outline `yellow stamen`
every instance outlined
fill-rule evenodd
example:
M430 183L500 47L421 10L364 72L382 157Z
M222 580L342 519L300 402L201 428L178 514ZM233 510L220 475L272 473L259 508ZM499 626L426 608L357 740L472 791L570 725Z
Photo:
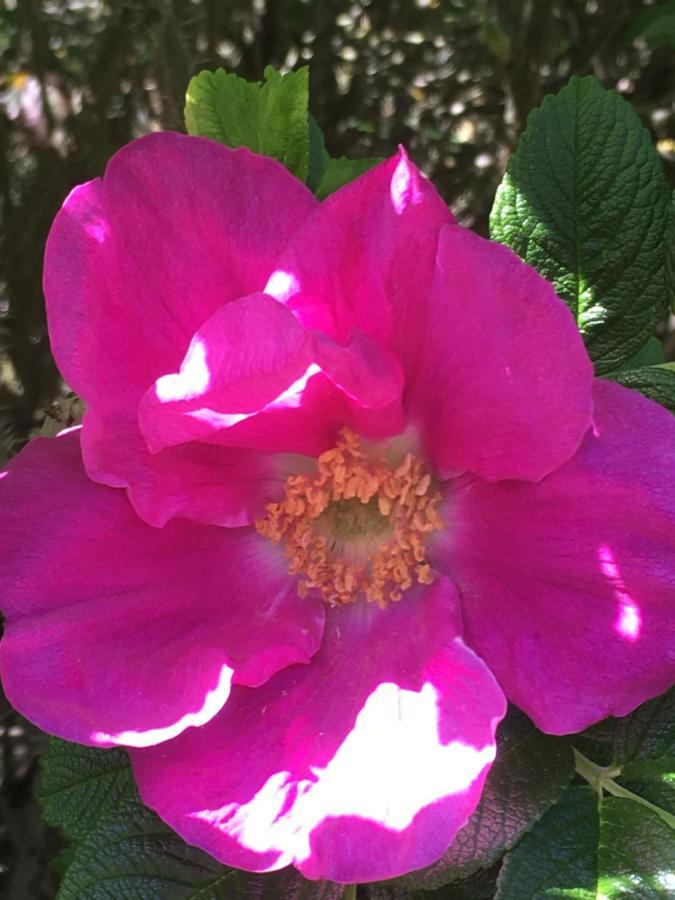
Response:
M438 511L441 495L421 460L410 452L394 467L384 457L370 456L361 449L358 436L345 427L335 446L318 457L315 473L292 476L286 480L284 500L266 505L266 515L256 521L257 532L276 544L283 540L291 574L301 575L297 591L304 598L310 589L318 589L324 601L332 605L351 603L361 596L383 608L415 583L431 584L434 576L425 554L425 540L432 531L443 527Z

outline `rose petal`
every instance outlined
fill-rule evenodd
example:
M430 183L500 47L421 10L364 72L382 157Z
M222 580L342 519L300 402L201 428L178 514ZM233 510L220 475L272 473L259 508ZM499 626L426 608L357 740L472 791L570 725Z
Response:
M5 519L0 541L5 635L0 646L0 668L7 697L16 708L43 729L67 739L85 743L145 746L173 737L189 725L202 725L226 703L231 680L257 686L287 664L308 661L319 645L323 628L323 608L320 601L300 600L282 554L249 529L230 530L175 521L161 530L146 525L135 515L123 492L90 483L82 469L77 431L52 440L36 439L16 458L0 483Z
M287 304L307 327L319 330L344 343L355 328L398 355L405 367L417 350L418 322L421 304L426 299L433 275L438 235L441 225L455 221L446 205L431 184L402 152L369 171L325 200L294 237L265 290Z
M137 431L137 406L143 394L162 375L177 370L195 331L223 304L263 288L286 241L317 205L311 193L279 164L243 149L233 150L206 139L165 133L147 135L119 151L110 162L104 177L74 189L55 220L47 245L44 278L51 342L58 365L70 386L88 403L84 426L83 453L89 476L107 485L129 487L139 513L146 508L141 495L150 490L161 505L156 518L165 521L176 508L190 506L183 498L200 489L204 476L205 455L192 467L183 459L183 486L167 497L162 497L162 463L151 461ZM206 521L219 521L225 514L211 507ZM233 517L236 522L241 504L235 503ZM206 505L206 496L195 505L201 509ZM230 464L225 452L218 459Z
M505 709L504 697L486 667L461 641L454 588L443 578L431 587L409 594L383 611L362 602L330 611L323 647L308 667L292 667L256 690L235 689L225 711L200 731L190 730L155 754L152 750L132 751L132 762L143 799L189 842L200 846L226 864L261 872L294 863L307 878L360 882L392 877L432 862L442 854L475 807L495 751L494 730Z
M128 491L129 498L137 514L146 522L157 527L162 527L175 516L202 523L236 527L250 524L263 513L266 503L279 499L283 492L284 480L307 464L304 457L257 452L247 449L220 447L202 443L191 443L169 448L151 456L138 430L124 431L121 426L113 453L120 456L130 454L120 463L126 466L132 487ZM91 430L82 435L83 447L91 435Z
M445 512L449 526L434 555L435 564L452 576L461 594L467 642L486 660L510 699L523 709L541 729L553 733L577 732L608 715L622 716L649 698L664 691L675 679L675 575L675 494L671 488L675 463L675 418L660 406L618 385L598 380L594 385L595 426L573 459L538 485L513 482L491 485L473 479L449 495Z
M318 454L332 445L341 426L362 427L367 436L375 437L398 432L403 426L401 396L403 379L399 364L380 350L373 342L355 335L346 347L304 328L287 308L266 295L257 294L229 303L216 312L195 334L179 372L163 375L145 395L138 410L141 429L152 452L187 441L209 439L230 445L256 448L263 451Z
M572 316L548 283L507 248L484 239L456 225L441 230L436 271L430 300L420 311L423 346L415 369L409 404L412 418L418 423L426 453L444 478L468 470L490 481L507 478L540 479L572 456L590 424L592 368Z

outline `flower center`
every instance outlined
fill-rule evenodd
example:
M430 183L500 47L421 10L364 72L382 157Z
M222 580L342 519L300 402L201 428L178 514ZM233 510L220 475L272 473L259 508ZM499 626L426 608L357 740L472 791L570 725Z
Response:
M332 605L351 603L361 596L383 608L391 601L399 601L403 592L415 583L430 584L433 578L424 545L428 534L443 526L437 510L441 497L422 461L410 452L396 465L382 455L369 454L362 450L357 435L345 428L341 432L335 447L318 456L316 472L291 476L286 480L284 500L266 505L266 515L256 521L257 531L275 544L284 541L286 555L290 558L289 573L302 575L298 588L303 598L312 587L318 589L326 602Z

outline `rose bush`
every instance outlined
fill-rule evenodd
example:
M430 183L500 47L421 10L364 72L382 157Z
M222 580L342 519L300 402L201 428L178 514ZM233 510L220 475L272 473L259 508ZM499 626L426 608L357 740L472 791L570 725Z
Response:
M616 384L595 379L572 317L549 284L509 250L458 227L443 201L402 152L320 203L277 162L200 138L163 133L139 139L115 155L103 177L73 190L53 225L45 258L45 287L52 345L65 380L88 405L83 427L33 442L13 461L0 483L5 523L0 540L6 631L0 649L2 680L11 703L46 731L87 745L128 747L141 796L182 836L231 866L262 872L294 863L306 877L351 882L389 878L437 860L475 808L495 750L494 733L509 698L547 732L561 735L628 711L671 685L675 672L672 600L675 581L675 498L670 486L675 452L675 419L660 406Z

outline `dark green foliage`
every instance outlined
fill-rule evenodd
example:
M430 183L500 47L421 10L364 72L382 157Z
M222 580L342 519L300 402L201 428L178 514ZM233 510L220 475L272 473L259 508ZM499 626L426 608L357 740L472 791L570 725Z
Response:
M59 891L58 900L198 900L250 900L253 896L259 900L339 900L343 890L336 886L305 881L292 870L260 876L226 868L211 857L188 845L164 825L158 817L136 800L125 800L102 819L96 829L90 833L78 844Z
M61 828L74 843L71 850L60 858L59 868L65 870L57 900L197 900L250 900L340 900L342 888L327 883L308 882L291 869L260 876L226 868L211 857L188 845L140 802L127 756L123 750L100 750L52 739L42 761L39 793L46 817L50 823Z
M325 145L325 137L323 132L313 115L309 114L309 158L307 178L307 184L311 191L316 192L319 185L324 174L330 158Z
M672 311L675 312L675 191L671 197L670 212L666 236L666 270L667 294L669 299Z
M45 818L50 824L59 827L70 840L78 840L94 829L101 818L116 808L120 802L137 794L131 773L127 754L121 750L94 751L90 748L52 738L41 762L41 775L38 786L38 796L43 806Z
M638 391L669 409L675 413L675 368L672 363L667 365L645 366L619 372L613 375L613 379L624 386Z
M650 337L646 343L639 349L635 355L622 364L619 370L620 372L631 369L659 365L665 362L663 347L660 341L654 337Z
M509 855L501 871L497 896L501 900L521 900L547 897L556 898L569 897L575 900L595 900L596 868L594 853L598 843L597 796L590 786L574 786L567 791L559 803L555 805Z
M600 797L591 786L573 786L507 857L500 875L496 900L515 900L547 898L573 898L577 900L595 900L600 896L610 898L638 898L642 900L662 900L671 895L673 873L675 869L675 831L648 809L629 799L605 795Z
M675 866L675 688L648 703L622 719L610 719L591 729L574 743L586 742L584 749L606 746L605 767L595 766L583 757L578 760L577 769L590 784L571 786L558 802L506 857L500 876L496 900L520 900L524 898L573 898L577 900L595 900L599 897L647 900L663 900L673 894Z
M672 755L675 748L675 687L664 694L644 704L624 718L608 720L606 727L607 740L611 743L613 759L619 765L660 758Z

